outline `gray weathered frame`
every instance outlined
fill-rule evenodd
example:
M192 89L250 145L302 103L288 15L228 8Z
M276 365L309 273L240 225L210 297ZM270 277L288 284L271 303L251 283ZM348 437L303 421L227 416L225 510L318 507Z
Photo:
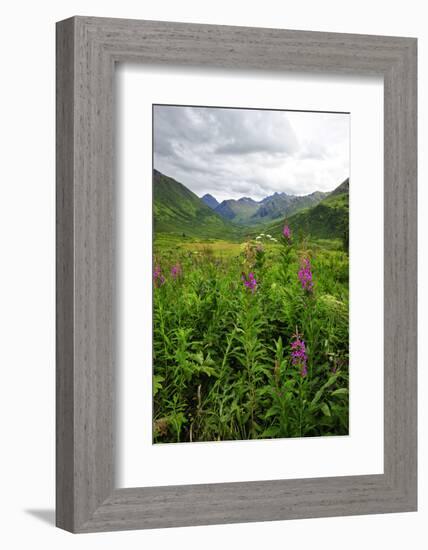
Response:
M57 526L73 532L85 532L363 514L412 511L417 509L416 264L417 64L417 39L410 38L328 33L82 17L76 17L57 23L57 479ZM384 79L384 147L385 155L384 240L385 260L384 283L384 360L384 474L376 475L166 487L117 489L114 485L114 384L115 194L113 176L113 86L115 62L154 63L280 72L289 70L381 75Z

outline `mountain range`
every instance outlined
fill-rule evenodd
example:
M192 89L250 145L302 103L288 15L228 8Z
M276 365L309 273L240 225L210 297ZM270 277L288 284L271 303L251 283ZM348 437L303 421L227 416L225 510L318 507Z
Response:
M272 234L280 234L285 218L294 231L302 232L321 238L341 238L348 224L349 198L349 178L330 193L317 191L306 196L297 196L284 193L275 193L259 201L246 197L225 200L220 203L212 195L207 194L200 198L180 182L154 169L153 174L153 198L154 226L156 232L169 233L205 238L239 239L243 236L264 229Z
M220 203L210 194L206 194L201 198L203 202L221 216L237 224L244 225L253 225L270 222L276 219L281 219L307 207L314 206L329 195L328 193L317 191L305 196L290 195L284 192L280 193L277 192L258 201L248 197L243 197L239 199L229 199L225 200Z

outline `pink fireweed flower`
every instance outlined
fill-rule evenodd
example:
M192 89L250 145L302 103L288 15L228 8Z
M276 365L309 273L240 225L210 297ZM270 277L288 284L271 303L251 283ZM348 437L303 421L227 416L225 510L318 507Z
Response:
M245 287L251 291L253 293L256 291L257 287L257 281L253 272L248 273L248 278L243 272L242 275L241 279L243 282Z
M180 264L178 263L171 267L171 275L173 279L176 279L181 276L182 272L182 269Z
M291 242L291 230L289 226L288 225L284 225L283 231L283 235L287 241Z
M299 367L301 376L304 377L307 375L307 357L305 343L297 332L293 337L294 339L291 344L291 357L293 365Z
M298 273L298 277L301 284L303 290L309 293L313 291L313 282L311 268L310 263L310 259L304 258L301 263L301 267Z
M153 272L153 278L155 286L158 287L162 286L165 282L165 277L162 275L160 266L158 265L156 265Z

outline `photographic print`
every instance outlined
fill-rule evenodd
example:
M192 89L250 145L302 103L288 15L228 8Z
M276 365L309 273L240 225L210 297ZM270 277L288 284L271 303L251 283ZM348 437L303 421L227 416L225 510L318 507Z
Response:
M346 113L168 105L153 105L153 443L181 443L348 435L349 405L349 185L350 115Z

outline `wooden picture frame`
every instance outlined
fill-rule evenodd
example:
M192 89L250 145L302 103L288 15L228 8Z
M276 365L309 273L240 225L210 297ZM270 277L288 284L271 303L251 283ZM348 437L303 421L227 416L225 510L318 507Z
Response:
M375 36L83 17L75 17L57 23L57 412L56 483L57 526L73 532L88 532L363 514L414 511L417 506L417 321L416 308L417 238L417 184L417 41L413 38ZM382 75L384 82L384 474L341 477L118 489L114 485L115 452L114 377L115 357L115 214L113 98L115 62L243 69L250 71L292 71Z

